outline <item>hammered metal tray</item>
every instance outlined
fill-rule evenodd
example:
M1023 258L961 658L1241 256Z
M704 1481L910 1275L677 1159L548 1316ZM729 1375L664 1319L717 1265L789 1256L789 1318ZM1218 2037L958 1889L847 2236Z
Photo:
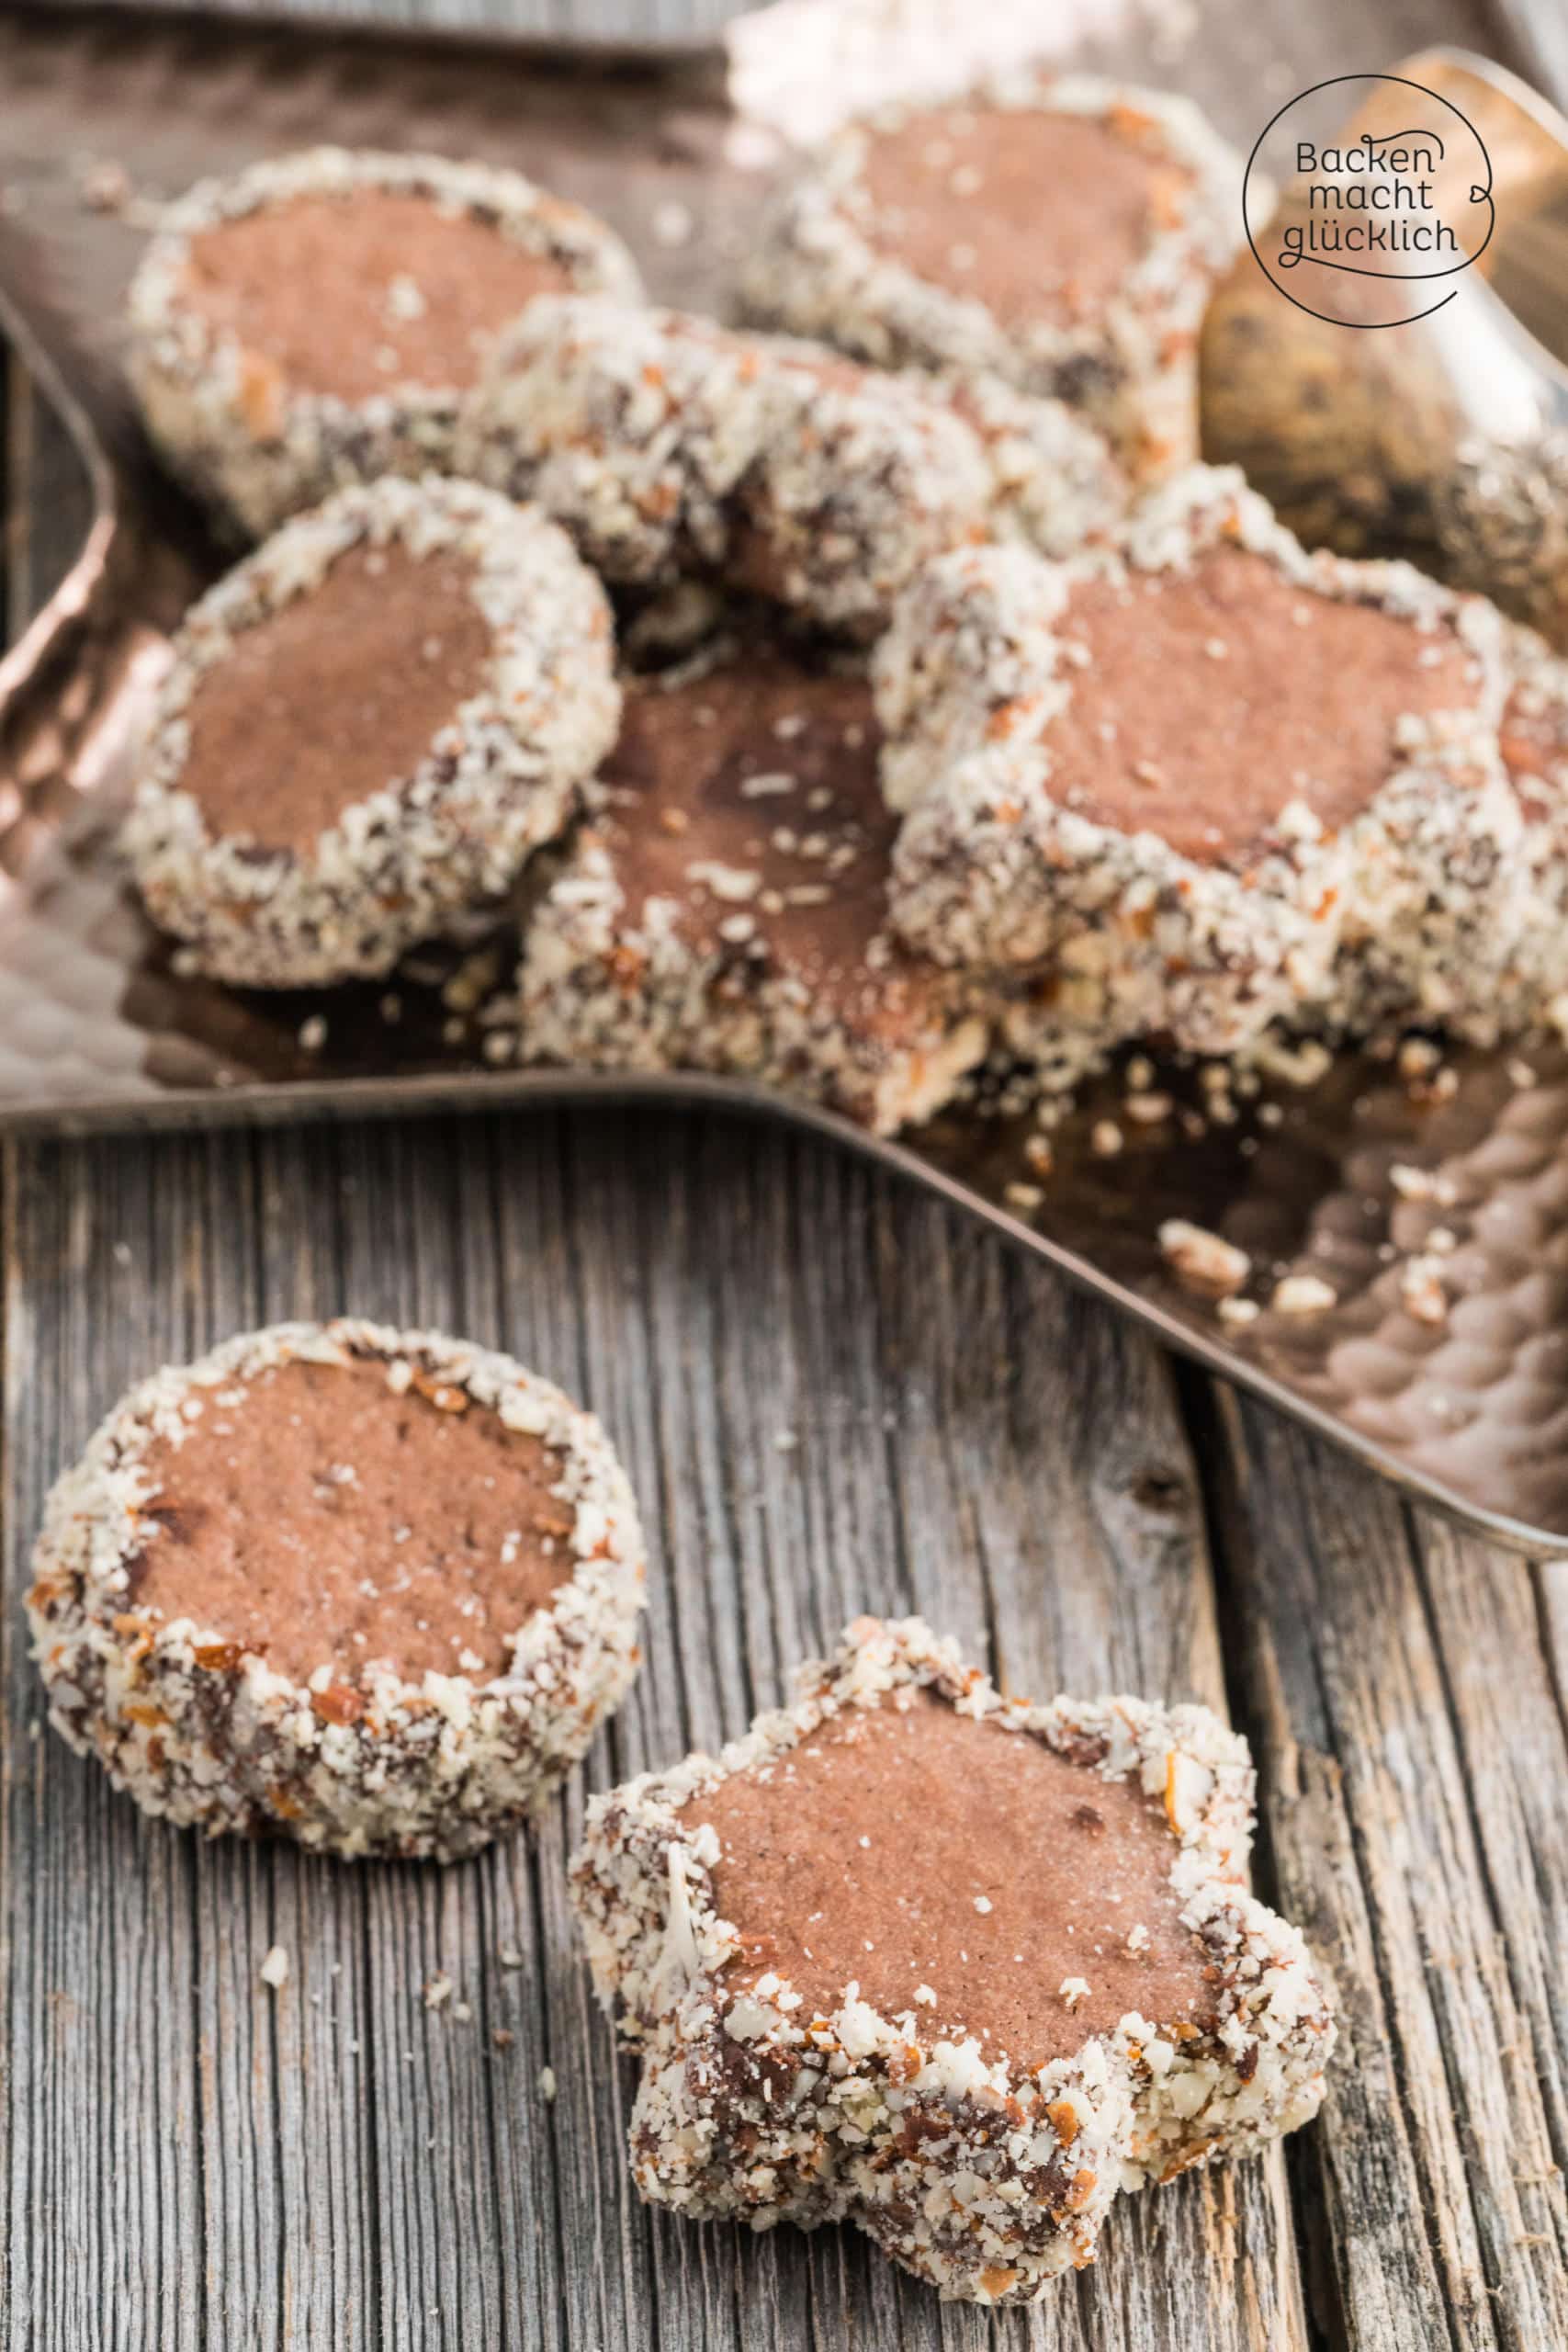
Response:
M95 516L86 545L50 603L0 665L0 1126L32 1132L648 1095L764 1113L820 1131L942 1193L1118 1304L1197 1359L1290 1410L1413 1491L1532 1552L1568 1550L1568 1057L1560 1047L1453 1059L1444 1079L1350 1057L1313 1087L1271 1087L1227 1127L1180 1120L1201 1098L1191 1072L1159 1072L1174 1114L1147 1125L1126 1114L1123 1080L1109 1080L1054 1136L1055 1169L1043 1184L1027 1163L1017 1122L956 1114L902 1143L879 1143L834 1115L719 1080L636 1080L488 1064L473 965L457 950L414 957L393 984L400 1018L384 1017L385 986L288 997L234 993L181 976L124 888L111 845L131 746L178 613L216 565L197 522L151 472L115 367L113 322L154 205L200 174L315 140L427 147L514 163L609 217L633 245L658 298L716 309L770 190L770 143L730 115L717 53L587 53L144 17L130 10L0 11L0 322L68 435ZM1280 75L1306 82L1361 25L1357 0L1325 0L1296 59L1251 55L1245 18L1228 28L1224 55L1150 57L1146 40L1072 50L1071 59L1189 86L1238 141ZM1287 1271L1323 1275L1338 1303L1304 1317L1265 1309L1240 1331L1172 1280L1154 1238L1162 1217L1180 1216L1222 1231L1252 1253L1262 1300ZM1403 1305L1401 1263L1437 1227L1450 1309L1441 1324L1416 1321ZM1460 29L1460 1L1432 0L1427 38ZM1411 1198L1410 1168L1436 1174L1438 1198Z

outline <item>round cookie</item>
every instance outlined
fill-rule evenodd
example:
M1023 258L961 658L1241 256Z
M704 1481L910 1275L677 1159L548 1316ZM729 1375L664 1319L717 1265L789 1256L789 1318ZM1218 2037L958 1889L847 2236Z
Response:
M624 1474L596 1419L508 1357L440 1336L346 1320L281 1325L234 1339L188 1368L159 1372L125 1397L51 1493L35 1555L28 1612L54 1726L150 1813L218 1831L276 1832L344 1856L459 1857L543 1801L635 1674L645 1564L636 1507Z
M639 299L638 273L620 241L589 212L544 192L517 173L431 157L322 148L253 166L229 181L202 181L170 209L134 280L130 300L130 368L150 433L173 467L228 523L254 538L347 481L449 468L458 400L473 379L483 343L539 294L577 288Z
M833 353L778 339L733 334L699 316L564 297L535 303L495 345L458 428L459 469L513 496L536 500L569 530L588 561L614 582L650 585L698 572L807 615L827 628L865 637L883 628L895 595L926 559L986 535L992 477L976 435L919 386L856 367Z
M1279 1019L1334 1000L1347 1023L1365 1023L1376 1002L1419 1003L1457 974L1497 973L1506 962L1524 880L1518 812L1496 749L1504 677L1498 617L1476 600L1458 599L1407 568L1306 554L1231 469L1190 469L1137 509L1118 548L1051 567L1016 548L983 548L935 563L908 593L874 662L888 798L908 812L894 853L891 909L903 936L940 961L1064 977L1100 1038L1161 1034L1201 1053L1234 1051Z
M793 191L742 282L743 305L756 323L817 337L880 365L987 368L1023 390L1057 397L1082 410L1140 474L1163 470L1197 456L1197 334L1211 288L1243 241L1240 162L1187 100L1090 78L1022 75L991 83L950 104L888 109L840 130Z
M566 826L580 786L614 740L619 710L609 609L602 589L553 524L473 484L433 478L418 484L393 478L341 492L322 508L292 520L197 603L178 635L122 842L152 918L186 944L199 970L229 982L282 988L385 973L411 944L507 891L530 853Z

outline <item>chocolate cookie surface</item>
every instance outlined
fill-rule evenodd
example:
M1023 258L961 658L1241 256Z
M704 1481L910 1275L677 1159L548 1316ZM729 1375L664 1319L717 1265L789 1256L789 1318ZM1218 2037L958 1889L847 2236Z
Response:
M151 433L175 469L231 525L254 538L350 481L449 468L457 411L491 339L540 294L598 289L635 301L640 291L636 268L617 238L590 214L537 188L519 174L437 158L323 148L253 166L231 181L201 183L170 209L131 288L130 368Z
M625 1477L597 1422L511 1359L434 1335L343 1321L280 1326L236 1339L189 1368L158 1374L124 1399L52 1494L36 1552L28 1610L53 1723L148 1811L218 1831L276 1832L337 1853L452 1857L471 1851L549 1793L635 1672L644 1562L637 1514Z
M779 644L735 646L671 677L628 682L620 739L592 789L596 809L526 928L518 1016L525 1052L616 1069L697 1066L820 1095L883 1131L931 1114L985 1051L986 1029L967 984L897 944L886 924L888 857L894 826L877 787L878 728L864 676L811 663Z
M1196 334L1212 285L1242 243L1240 163L1186 100L1077 75L1048 79L1023 75L994 82L944 106L887 109L839 132L795 187L742 284L747 311L761 323L818 337L882 365L984 368L1019 388L1066 400L1105 433L1137 474L1161 473L1197 456Z
M295 518L197 603L180 630L122 840L150 913L212 977L261 987L293 986L388 972L406 948L502 896L532 852L564 829L580 786L613 738L620 702L612 670L612 620L603 592L554 525L474 485L432 478L419 484L393 479L341 492L319 511Z
M1334 2035L1332 2009L1297 1933L1243 1891L1253 1787L1245 1745L1201 1707L1162 1708L1131 1698L1032 1707L1006 1700L920 1622L852 1624L833 1659L801 1668L795 1706L758 1719L745 1738L593 1800L572 1880L594 1977L643 2059L629 2141L638 2188L694 2218L736 2215L759 2227L850 2219L943 2294L986 2303L1034 2301L1062 2269L1091 2261L1102 2218L1122 2186L1159 2179L1294 2127L1316 2111Z
M874 661L886 792L908 815L895 852L891 906L902 934L941 961L1055 973L1105 1039L1163 1035L1199 1052L1233 1052L1278 1020L1343 1000L1348 1025L1382 996L1416 1005L1449 975L1498 970L1522 886L1519 815L1496 746L1505 676L1497 616L1400 567L1306 554L1230 469L1198 469L1176 478L1135 510L1117 547L1055 568L1015 549L983 549L936 563L908 593Z

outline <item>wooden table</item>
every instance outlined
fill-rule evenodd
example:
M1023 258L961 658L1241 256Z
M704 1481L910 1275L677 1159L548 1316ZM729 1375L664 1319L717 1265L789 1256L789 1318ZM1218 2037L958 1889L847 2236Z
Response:
M5 1536L13 1599L4 1616L5 2343L58 2352L558 2346L569 2352L1026 2346L1079 2352L1395 2352L1568 2346L1568 1566L1533 1566L1457 1534L1283 1421L1185 1372L1116 1318L948 1210L818 1143L726 1116L584 1114L6 1147L5 1154ZM1258 1888L1303 1924L1341 1990L1346 2029L1324 2118L1269 2160L1125 2201L1108 2227L1101 2263L1028 2317L943 2308L847 2231L764 2237L679 2226L636 2205L621 2147L631 2080L591 2001L567 1911L564 1872L587 1789L737 1732L849 1615L919 1609L991 1660L1010 1690L1129 1689L1204 1698L1246 1727L1262 1772ZM453 1871L330 1866L279 1849L203 1844L145 1821L46 1729L17 1600L46 1487L133 1376L267 1318L340 1311L447 1327L509 1348L594 1404L625 1452L654 1543L647 1668L627 1706L538 1830ZM70 517L48 493L8 517L13 621L35 595ZM1375 62L1466 12L1405 6ZM25 455L38 423L14 382L8 445ZM275 1943L292 1963L278 1993L258 1973ZM434 2012L422 1989L440 1971L457 1989Z

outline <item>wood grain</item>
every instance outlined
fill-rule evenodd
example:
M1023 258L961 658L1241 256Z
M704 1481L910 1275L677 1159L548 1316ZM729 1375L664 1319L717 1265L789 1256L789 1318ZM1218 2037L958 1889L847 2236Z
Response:
M586 1770L588 1786L730 1735L782 1692L790 1667L859 1609L924 1610L1024 1690L1148 1687L1224 1701L1201 1511L1168 1370L1146 1344L961 1221L830 1150L734 1122L648 1118L507 1121L13 1149L8 1173L7 1417L12 1588L50 1476L138 1369L261 1318L341 1309L452 1326L506 1346L590 1399L619 1441L656 1533L647 1672ZM7 1804L15 2343L509 2346L545 2340L559 2312L567 2346L852 2343L886 2332L913 2345L1306 2345L1280 2161L1162 2192L1116 2218L1100 2276L1066 2290L1049 2316L1000 2328L937 2305L846 2233L760 2241L651 2222L632 2208L621 2143L627 2084L588 1999L563 1895L581 1787L538 1832L459 1870L355 1870L195 1839L148 1824L38 1725L38 1692L13 1622L6 1679L14 1769ZM257 1975L273 1942L290 1953L290 1982L275 1995ZM457 1987L453 2005L429 2012L421 1989L439 1971ZM23 2226L36 2200L57 2225Z

